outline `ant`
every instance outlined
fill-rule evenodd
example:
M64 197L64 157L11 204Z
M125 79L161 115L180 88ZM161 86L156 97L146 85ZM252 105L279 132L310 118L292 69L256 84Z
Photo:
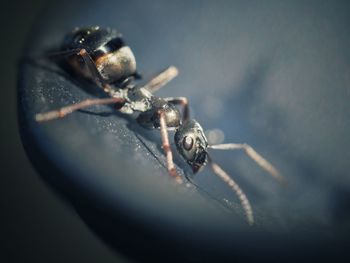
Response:
M143 127L149 129L160 129L162 146L166 159L168 173L180 184L183 182L181 177L177 174L168 137L168 130L175 130L174 140L177 150L192 168L193 174L197 172L208 163L215 174L223 180L235 193L239 199L249 224L252 225L254 221L252 208L247 197L238 185L219 165L212 161L208 153L208 149L225 150L242 150L254 161L281 183L283 179L277 170L248 144L239 144L231 143L227 144L209 145L206 137L200 124L196 120L190 119L188 99L184 97L175 97L161 98L152 94L158 90L178 75L177 67L171 66L142 86L133 85L133 80L141 78L136 69L136 59L130 47L126 45L120 33L110 28L102 28L98 27L77 28L66 36L59 52L51 55L66 56L66 61L76 73L92 81L109 95L109 98L89 99L48 112L36 114L35 119L40 122L61 118L73 112L93 105L110 104L115 104L117 110L128 115L139 111L137 122ZM182 116L179 110L176 106L182 106Z

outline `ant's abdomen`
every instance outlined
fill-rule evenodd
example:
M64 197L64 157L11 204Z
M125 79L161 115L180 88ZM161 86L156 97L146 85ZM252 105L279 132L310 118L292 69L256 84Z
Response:
M124 79L135 74L136 72L136 60L132 51L129 46L125 46L113 52L105 54L97 58L95 62L98 70L104 79L110 82L117 82L122 79Z
M62 51L73 50L80 50L85 49L104 81L108 83L121 82L136 73L136 59L130 47L126 45L120 33L113 29L96 27L90 27L88 28L78 28L74 30L66 36L61 47ZM84 76L84 77L92 79L91 72L84 61L80 56L74 54L69 56L67 61L74 70Z

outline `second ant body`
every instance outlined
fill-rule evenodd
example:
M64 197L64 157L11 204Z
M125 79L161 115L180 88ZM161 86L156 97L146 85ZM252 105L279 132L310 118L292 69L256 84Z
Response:
M92 27L90 28L76 29L65 37L61 50L54 55L61 55L66 57L69 64L76 72L91 80L108 94L108 98L87 100L45 113L40 113L35 116L36 120L40 122L60 118L77 110L94 105L103 104L116 104L117 109L125 114L140 113L136 120L142 127L153 129L160 129L163 150L166 156L168 173L175 178L178 183L182 183L182 179L177 174L168 137L168 129L175 130L174 140L177 150L191 167L194 173L198 171L209 162L213 172L231 187L238 197L244 210L249 224L254 224L253 213L249 202L245 194L235 182L221 167L211 160L208 153L208 148L225 150L234 149L241 149L259 165L278 180L283 180L277 170L250 146L246 144L231 144L209 145L201 126L196 120L190 119L188 101L185 97L177 97L161 98L152 94L178 75L178 71L173 65L155 77L144 86L133 85L133 80L140 77L136 69L136 60L130 48L124 42L121 36L117 31L107 28ZM176 105L183 107L182 116Z

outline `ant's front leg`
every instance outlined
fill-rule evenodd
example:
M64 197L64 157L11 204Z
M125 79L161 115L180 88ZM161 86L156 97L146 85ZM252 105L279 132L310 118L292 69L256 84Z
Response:
M167 162L167 169L170 176L175 177L176 182L180 184L183 182L182 178L177 174L175 166L173 161L173 157L172 152L170 146L168 133L166 121L164 112L160 110L158 113L159 114L160 126L160 130L162 142L162 146Z

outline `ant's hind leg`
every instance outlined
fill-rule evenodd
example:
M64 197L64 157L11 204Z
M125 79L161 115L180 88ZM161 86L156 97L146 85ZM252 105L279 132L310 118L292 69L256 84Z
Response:
M178 75L178 70L175 66L171 66L169 67L163 71L148 82L144 87L145 88L152 93L154 93L165 85Z
M73 112L90 106L97 105L101 105L112 104L116 103L117 104L122 104L126 101L122 98L117 98L111 97L113 98L97 99L88 99L75 104L69 105L61 108L57 110L49 111L50 112L40 113L35 115L35 120L39 122L42 122L52 120L59 118L62 118L67 115Z
M92 79L96 84L107 92L109 92L111 89L110 85L104 80L97 68L94 61L87 51L84 49L71 49L73 50L57 51L59 52L49 53L47 56L52 58L66 56L70 56L75 55L80 56L83 60L89 71L92 77Z
M112 89L109 84L105 81L100 73L97 68L94 61L89 54L85 49L81 49L78 53L78 55L82 57L87 67L91 74L93 81L106 92L110 92Z
M168 134L166 121L164 112L160 111L159 114L160 126L160 130L162 142L162 146L164 153L166 157L167 165L167 169L170 176L175 177L177 183L182 183L182 181L181 177L177 174L175 166L173 161L173 157L172 152L170 147L169 138Z

